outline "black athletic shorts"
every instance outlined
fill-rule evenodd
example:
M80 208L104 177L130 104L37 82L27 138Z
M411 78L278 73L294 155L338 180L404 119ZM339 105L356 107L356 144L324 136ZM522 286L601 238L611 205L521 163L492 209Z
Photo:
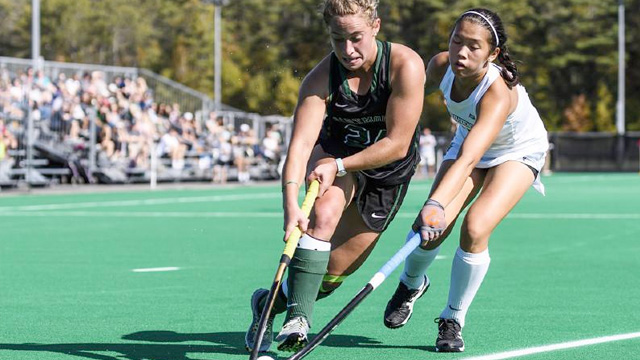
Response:
M390 169L372 169L365 172L359 171L351 173L356 177L356 193L353 200L356 204L359 212L366 226L375 232L383 232L392 221L399 209L406 194L409 183L420 159L415 148L411 148L408 156ZM352 154L343 145L330 138L317 141L325 152L335 157L345 157ZM371 175L379 177L374 179Z
M376 232L383 232L395 217L404 199L409 185L410 179L403 183L391 185L383 185L367 177L360 172L353 173L357 180L356 194L353 201L356 203L358 211L367 227Z

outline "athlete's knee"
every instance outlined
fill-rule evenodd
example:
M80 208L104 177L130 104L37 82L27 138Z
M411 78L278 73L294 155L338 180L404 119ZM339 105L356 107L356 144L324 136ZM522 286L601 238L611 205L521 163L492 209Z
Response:
M327 201L317 202L315 208L315 221L314 230L323 231L329 231L333 233L342 215L343 209L343 205L335 202L330 199L325 200Z
M490 236L493 229L493 227L489 221L483 216L479 215L475 215L469 214L465 219L465 221L463 222L461 230L472 242L478 242L483 241Z
M341 286L343 282L347 277L349 275L334 275L326 274L323 279L317 298L319 300L327 297L331 295L337 288Z

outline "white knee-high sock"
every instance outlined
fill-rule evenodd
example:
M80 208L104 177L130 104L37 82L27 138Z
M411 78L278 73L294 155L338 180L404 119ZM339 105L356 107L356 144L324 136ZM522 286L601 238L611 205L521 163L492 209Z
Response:
M452 264L451 278L448 301L447 305L440 315L441 318L456 320L464 328L466 314L488 270L490 262L490 258L488 249L476 254L463 251L459 246Z
M426 271L436 257L439 252L440 246L432 250L426 250L418 247L406 258L404 266L404 270L399 279L410 289L417 289L421 287L425 281L423 275L426 275ZM421 235L410 230L407 236L407 241L416 236L420 236ZM427 278L426 282L429 282L428 277Z

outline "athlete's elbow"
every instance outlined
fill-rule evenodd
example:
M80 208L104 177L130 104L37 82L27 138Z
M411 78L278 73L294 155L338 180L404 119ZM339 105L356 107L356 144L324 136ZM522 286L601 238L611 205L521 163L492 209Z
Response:
M478 164L481 159L481 157L480 156L476 156L460 155L456 161L458 163L467 169L473 170L477 164Z
M406 156L409 149L409 146L401 144L396 144L393 148L393 150L389 153L391 160L390 162L396 161L402 159Z

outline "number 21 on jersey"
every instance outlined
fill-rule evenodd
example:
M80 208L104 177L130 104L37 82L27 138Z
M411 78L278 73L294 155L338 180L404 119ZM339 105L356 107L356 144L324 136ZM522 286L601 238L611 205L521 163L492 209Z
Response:
M353 147L365 148L378 141L386 135L386 129L381 129L373 130L373 132L377 131L377 134L374 135L371 130L357 125L351 124L345 125L345 129L348 133L345 135L344 140L345 145Z

